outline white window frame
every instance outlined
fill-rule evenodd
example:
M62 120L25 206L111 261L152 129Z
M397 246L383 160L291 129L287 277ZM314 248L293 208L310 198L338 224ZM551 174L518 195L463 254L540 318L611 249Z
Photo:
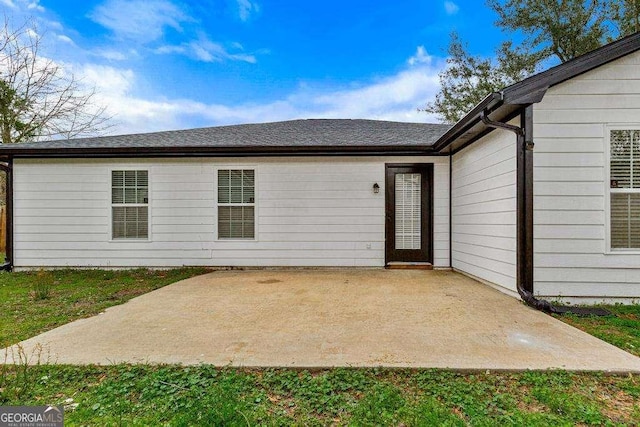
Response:
M258 169L256 165L245 165L231 164L229 165L221 165L214 167L214 188L215 218L215 238L217 242L257 242L259 234L258 230L259 206L259 190ZM220 170L254 170L254 204L240 203L218 203L218 174ZM254 238L228 238L220 237L218 224L219 206L254 206Z
M605 154L605 175L604 179L605 209L605 255L640 255L640 248L631 248L627 249L621 248L612 248L611 243L611 193L622 193L626 194L633 193L640 193L640 188L636 189L614 189L610 188L611 172L611 131L620 130L627 130L640 131L640 123L630 123L628 124L610 124L605 126L604 150Z
M152 243L152 213L151 215L152 173L148 165L127 165L118 167L114 166L109 168L108 175L109 214L108 241L111 243ZM148 229L147 238L113 238L113 206L125 206L120 204L113 204L112 199L112 177L114 171L147 171L148 183L148 204L126 204L126 206L137 207L147 207L148 215Z

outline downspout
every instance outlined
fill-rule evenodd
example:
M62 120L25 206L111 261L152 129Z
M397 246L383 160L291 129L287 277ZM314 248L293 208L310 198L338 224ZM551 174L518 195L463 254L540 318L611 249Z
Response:
M452 247L452 232L453 228L452 223L452 188L453 180L452 178L453 168L452 164L453 160L453 154L451 149L449 152L449 266L453 271L453 263L452 256L453 252Z
M507 130L516 134L517 138L517 271L516 284L518 293L526 304L536 309L550 313L560 313L561 311L546 300L538 300L533 293L533 148L534 148L532 127L533 108L529 104L521 114L521 127L490 120L485 109L480 114L480 120L489 127Z
M6 173L6 244L5 248L6 254L6 260L0 266L0 271L11 271L13 266L12 259L13 261L13 160L10 156L5 163L0 163L0 169Z

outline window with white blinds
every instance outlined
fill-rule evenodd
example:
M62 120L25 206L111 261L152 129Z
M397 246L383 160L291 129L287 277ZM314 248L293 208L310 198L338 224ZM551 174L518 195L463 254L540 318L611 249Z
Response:
M399 173L395 175L395 249L421 249L421 173Z
M612 250L640 249L640 129L634 130L610 130L610 241Z
M218 170L218 239L254 239L255 235L255 170L248 170L231 169L229 170Z
M111 184L112 188L112 239L148 239L148 171L144 170L113 170Z

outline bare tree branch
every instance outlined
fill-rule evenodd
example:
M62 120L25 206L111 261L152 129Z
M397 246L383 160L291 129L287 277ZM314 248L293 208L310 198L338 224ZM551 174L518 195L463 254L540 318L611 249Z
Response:
M106 114L106 108L95 103L95 88L88 88L71 73L52 60L41 55L41 37L33 23L29 21L14 29L9 20L5 17L4 24L0 30L0 123L1 143L5 144L63 138L67 139L85 135L93 135L101 133L110 127L111 117Z

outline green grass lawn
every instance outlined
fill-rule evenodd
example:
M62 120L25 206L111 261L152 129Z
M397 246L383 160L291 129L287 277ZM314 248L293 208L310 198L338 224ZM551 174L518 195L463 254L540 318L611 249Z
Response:
M20 341L74 320L96 314L108 307L120 304L136 296L189 277L207 272L201 268L184 268L180 269L152 271L143 269L123 271L111 270L65 270L9 273L0 272L0 348Z
M605 376L601 374L576 374L564 372L486 373L467 374L436 370L335 369L312 372L283 369L250 370L201 366L192 367L139 365L91 366L0 366L0 405L45 404L66 404L66 425L295 425L349 424L354 425L461 425L640 425L640 376ZM165 271L136 270L132 271L71 270L23 273L0 273L0 344L9 345L70 321L89 316L141 294L176 281L206 272L202 269L178 269ZM561 319L635 354L640 354L640 307L607 306L616 315L604 318L565 317Z
M581 317L569 315L559 316L553 316L584 331L631 353L640 356L640 305L630 305L628 306L618 305L601 306L612 312L614 316L600 317L595 316L585 317Z
M563 372L490 373L466 374L435 370L334 369L315 372L281 369L247 370L226 368L128 365L104 367L38 366L25 370L15 369L0 375L0 405L25 404L66 404L65 425L177 425L181 426L242 425L333 425L480 426L509 425L517 426L632 425L640 424L640 377L610 377L594 374L575 374Z

